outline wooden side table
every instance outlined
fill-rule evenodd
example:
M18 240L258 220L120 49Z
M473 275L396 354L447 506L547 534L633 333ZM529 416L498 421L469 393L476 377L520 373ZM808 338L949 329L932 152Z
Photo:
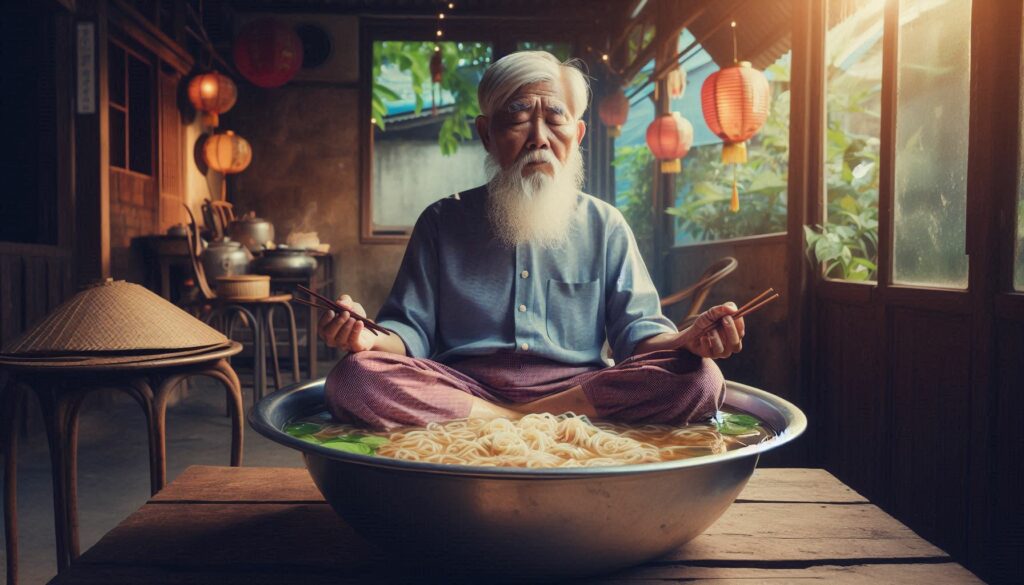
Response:
M172 584L339 584L432 582L429 575L404 573L380 551L363 540L331 510L303 468L233 468L193 466L99 541L69 570L52 581L56 585ZM615 584L663 582L750 582L787 584L806 580L827 583L920 583L939 584L982 583L969 570L821 469L757 469L737 501L704 534L665 556L609 575L592 577L578 582Z
M30 389L39 399L49 446L53 484L54 514L58 573L64 572L79 555L77 495L77 447L79 414L85 397L97 389L116 389L126 392L140 404L146 416L148 431L151 494L159 492L166 485L166 407L171 393L186 377L201 376L213 378L224 386L231 404L232 434L230 464L236 467L242 464L243 432L243 413L241 385L227 358L240 352L242 345L235 342L226 347L205 353L149 361L101 365L49 366L42 364L25 365L0 362L0 367L9 370L10 379L4 393L3 429L6 433L4 501L8 585L16 583L18 547L16 493L17 461L17 421L24 389Z

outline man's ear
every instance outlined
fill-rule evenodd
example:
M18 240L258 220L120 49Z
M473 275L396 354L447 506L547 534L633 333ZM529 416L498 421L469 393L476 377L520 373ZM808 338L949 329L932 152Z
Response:
M578 146L582 141L586 133L586 124L582 119L577 122L577 140Z
M483 115L478 115L475 120L475 123L478 135L485 149L489 152L490 139L489 132L490 119Z

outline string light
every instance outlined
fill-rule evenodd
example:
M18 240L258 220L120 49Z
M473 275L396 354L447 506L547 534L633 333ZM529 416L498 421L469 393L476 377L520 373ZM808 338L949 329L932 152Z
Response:
M436 32L436 36L438 37L442 37L443 33L441 29L438 29Z
M455 5L454 3L448 3L448 9L450 10L454 9Z
M438 18L442 20L445 18L445 15L442 11L440 14L439 12Z
M609 55L607 54L602 54L602 60L606 62L609 60Z

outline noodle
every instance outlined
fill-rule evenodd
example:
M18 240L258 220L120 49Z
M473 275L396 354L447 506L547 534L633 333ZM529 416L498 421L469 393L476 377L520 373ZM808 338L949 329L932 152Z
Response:
M429 424L423 429L400 430L390 433L388 442L376 449L378 455L400 459L434 463L535 468L556 467L586 467L646 463L672 460L706 454L719 453L726 451L725 439L708 424L704 430L679 429L654 425L620 429L609 423L592 423L584 417L569 415L557 416L545 413L527 415L516 421L502 418L488 420L474 419Z

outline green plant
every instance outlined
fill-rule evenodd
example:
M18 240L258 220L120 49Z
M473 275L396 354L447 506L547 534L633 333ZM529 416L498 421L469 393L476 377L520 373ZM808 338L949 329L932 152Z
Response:
M650 267L653 260L653 240L651 200L655 171L653 155L646 145L619 147L615 150L616 155L612 163L619 177L631 186L623 193L624 199L619 201L618 205L631 228L637 241L642 255Z
M380 41L374 43L373 56L371 106L375 125L382 131L386 130L387 101L397 101L402 97L392 89L379 82L382 68L386 63L410 74L415 102L415 113L419 115L424 105L423 91L431 87L430 63L435 45L440 47L444 72L440 84L440 90L450 92L454 101L438 133L438 143L443 154L447 156L456 153L460 141L473 139L470 121L480 113L476 97L476 87L480 72L491 61L491 46L484 43L397 41Z

